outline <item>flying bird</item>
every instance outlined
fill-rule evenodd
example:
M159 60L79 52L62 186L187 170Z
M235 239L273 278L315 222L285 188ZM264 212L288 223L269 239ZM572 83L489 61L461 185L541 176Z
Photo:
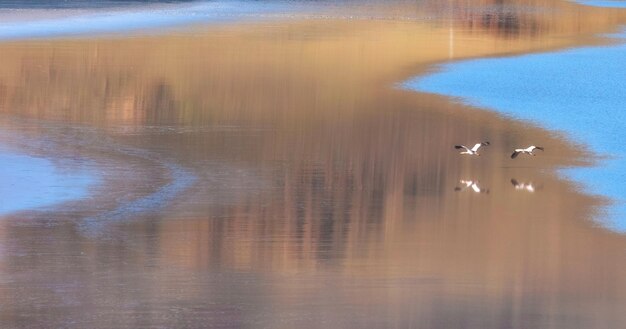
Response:
M538 150L544 151L544 148L542 147L532 145L524 149L515 149L511 156L512 159L514 159L520 154L526 154L534 156L536 155L532 152L536 149L540 149Z
M478 143L474 145L471 149L463 145L455 145L455 149L461 149L465 150L459 153L461 154L474 155L476 155L480 156L481 155L477 152L480 147L490 145L490 144L487 140L487 142Z
M478 181L466 180L460 180L461 187L457 187L456 186L455 191L463 191L469 188L474 192L477 193L489 193L489 189L480 188L478 185Z
M515 189L516 190L522 190L527 191L532 193L536 191L537 187L534 186L532 182L528 183L519 182L515 179L511 179L511 182Z

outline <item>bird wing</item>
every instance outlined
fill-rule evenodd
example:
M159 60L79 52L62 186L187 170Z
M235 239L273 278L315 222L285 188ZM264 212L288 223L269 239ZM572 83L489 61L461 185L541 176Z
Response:
M520 152L516 151L512 153L511 158L514 159L518 156Z
M455 149L465 149L465 150L469 151L471 150L467 147L463 145L455 145Z
M519 182L515 179L511 179L512 186L513 185L517 187L519 184Z
M460 191L464 190L472 185L473 183L472 181L460 180L460 185L461 183L462 187L457 187L456 186L455 191Z
M535 149L540 149L538 150L544 151L544 148L539 146L534 146Z
M476 144L475 144L471 150L472 151L476 152L482 145L482 143L478 143Z
M477 193L478 193L482 190L475 184L472 184L471 188Z

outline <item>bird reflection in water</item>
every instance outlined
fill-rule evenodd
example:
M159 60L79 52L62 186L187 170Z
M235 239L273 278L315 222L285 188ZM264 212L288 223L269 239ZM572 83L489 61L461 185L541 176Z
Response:
M527 182L519 182L515 178L511 179L511 184L514 186L515 190L522 191L526 191L532 193L541 188L541 186L537 186L537 185L531 182L525 183Z
M461 191L470 190L476 193L489 193L489 189L483 188L482 189L479 185L478 186L479 182L475 180L460 180L460 186L455 187L455 191Z

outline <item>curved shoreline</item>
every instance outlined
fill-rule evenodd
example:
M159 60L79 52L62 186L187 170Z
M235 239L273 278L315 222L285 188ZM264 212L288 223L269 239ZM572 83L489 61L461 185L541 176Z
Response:
M181 4L150 4L127 7L99 9L92 9L58 10L53 14L43 14L36 10L22 10L18 16L23 18L6 21L0 24L0 40L4 41L13 40L62 38L77 36L103 35L137 31L147 31L160 28L171 28L202 23L208 24L242 19L259 18L272 14L285 12L288 7L284 4L276 3L268 5L237 1L201 1Z
M357 328L413 327L418 323L443 328L464 326L470 329L619 327L626 322L624 237L587 221L598 200L582 193L550 169L574 162L579 154L549 131L451 102L449 98L392 88L405 75L423 71L430 63L450 61L448 25L353 20L294 21L212 27L201 33L157 37L13 42L0 45L4 59L0 68L0 111L42 122L59 121L58 140L71 142L68 149L103 160L111 188L97 191L114 194L65 206L59 213L36 214L34 220L3 220L0 265L6 306L0 312L4 326L109 328L114 322L119 328L201 326L213 323L272 327L315 328ZM519 16L521 31L511 27L500 29L496 18L488 28L457 29L453 56L475 58L566 47L584 42L573 30L590 20L565 15L560 23L524 19L527 8ZM550 153L509 166L509 147L532 137L547 141ZM493 143L479 158L460 158L452 145L487 138ZM177 189L171 173L182 167L198 177L193 186L172 200L166 192ZM454 190L461 179L477 180L490 194ZM538 183L536 193L516 189L510 180ZM134 200L147 211L164 194L154 213L132 213ZM549 36L526 34L525 26L537 26ZM610 28L611 18L601 22L589 33ZM110 218L120 222L101 227ZM499 13L489 8L483 17Z
M589 146L598 155L613 158L604 160L588 159L594 166L590 168L584 167L556 170L591 191L581 191L606 197L613 201L608 218L596 218L597 222L621 232L626 231L626 202L621 194L620 176L626 171L626 164L613 152L621 147L620 133L625 123L619 112L621 91L624 82L620 72L626 72L626 67L619 61L626 53L626 44L601 47L584 47L563 51L522 55L513 57L465 60L438 66L437 72L416 77L403 82L403 87L412 90L449 96L469 105L489 110L557 132L563 132L566 138L582 145ZM541 141L529 141L529 143L541 143Z
M525 53L541 51L545 51L544 47L545 48L552 48L550 47L538 46L537 49L527 49L533 47L526 47L528 48L520 47L522 48L516 51L520 53ZM558 45L553 46L554 48L565 47L569 47L573 46L571 41L570 43L566 43L563 45ZM486 55L482 54L478 54L475 56L496 56L500 55L497 53L487 53ZM417 73L421 75L423 73ZM201 5L205 5L207 4L203 4ZM250 9L253 10L255 9Z
M140 214L154 212L164 208L172 200L193 185L196 177L192 172L177 164L164 160L160 156L149 151L120 145L96 130L71 127L50 123L46 124L16 121L7 133L11 137L5 140L11 148L11 153L4 152L5 148L0 146L0 159L12 161L3 165L8 176L3 182L11 191L0 206L0 216L8 218L38 218L43 215L61 220L69 213L75 213L79 217L69 216L79 221L82 227L90 227L87 233L94 234L93 227L98 227ZM146 170L152 171L156 166L162 173L138 172L146 165L137 165L136 161L147 162L155 166L147 166ZM34 129L34 136L18 131L21 125ZM14 150L21 150L24 155L16 154ZM111 156L121 159L107 159Z
M156 213L166 208L172 200L176 198L193 185L197 178L195 174L178 164L162 160L156 155L144 150L125 147L123 148L116 148L116 151L126 155L146 160L156 164L166 171L170 181L159 186L152 192L147 195L120 201L113 209L103 211L88 217L81 220L79 227L83 233L92 236L100 235L103 226L111 224L137 216Z

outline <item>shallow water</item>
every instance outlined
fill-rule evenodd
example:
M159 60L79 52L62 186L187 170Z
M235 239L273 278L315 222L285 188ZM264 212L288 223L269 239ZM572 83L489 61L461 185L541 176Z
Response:
M68 201L87 197L89 193L89 187L97 184L97 174L87 169L80 170L73 166L72 171L60 169L61 164L54 164L44 158L31 157L27 155L8 152L0 149L0 161L4 164L0 169L0 177L2 184L0 191L2 198L0 205L0 215L25 210L49 206ZM63 167L68 166L64 163Z
M610 197L613 202L612 207L598 215L596 219L604 225L621 232L626 231L626 201L623 194L624 187L622 183L626 177L626 162L621 151L625 136L626 116L623 112L624 91L626 86L626 46L620 40L618 45L577 49L553 53L494 59L485 59L452 64L442 67L440 73L408 81L404 86L416 90L458 97L472 105L492 109L518 119L529 120L535 124L560 132L579 145L603 158L591 167L568 169L561 171L568 177L581 183L585 191ZM541 144L542 140L530 139L521 145ZM618 39L626 37L625 33L612 36Z
M84 159L99 176L98 184L89 188L90 196L57 204L51 209L33 209L1 216L0 227L0 328L458 328L615 328L626 324L625 237L596 226L590 219L603 205L602 199L590 197L554 173L556 167L580 164L577 152L552 132L453 103L445 98L396 89L396 84L435 62L451 59L551 49L596 41L577 34L607 33L626 18L611 11L577 11L574 5L558 2L554 8L530 8L527 2L506 4L459 1L454 12L434 1L417 8L360 9L359 13L376 12L377 18L344 19L342 15L210 26L110 39L95 38L13 41L0 44L0 131L10 131L1 143L64 168L71 159ZM550 154L508 165L509 149L530 136L540 136ZM460 157L452 145L488 139L492 144L476 158ZM430 21L402 19L404 11L412 17L447 17ZM460 181L475 181L481 194Z
M91 6L87 4L60 10L21 9L17 14L14 10L0 11L0 17L3 21L0 25L0 40L61 37L88 35L119 34L124 32L135 31L144 31L144 33L156 28L170 28L192 24L237 21L254 18L258 19L271 15L286 14L290 8L291 13L296 8L280 2L230 1L198 1L176 5L166 2L155 1L153 5L137 3L133 6L117 6L113 3L103 6Z
M585 5L602 7L617 8L626 8L626 1L620 0L610 0L606 1L596 0L577 0L576 2L580 3Z

